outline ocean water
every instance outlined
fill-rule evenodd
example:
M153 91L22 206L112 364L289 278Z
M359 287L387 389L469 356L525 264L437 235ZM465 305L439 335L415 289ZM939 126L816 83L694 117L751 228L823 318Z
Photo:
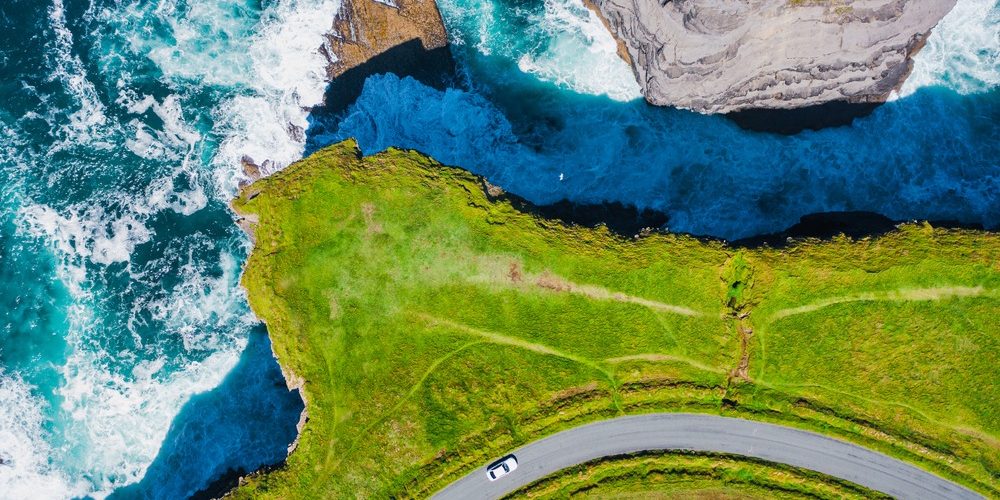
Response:
M273 171L300 157L308 107L321 101L326 60L317 50L339 4L329 0L257 1L5 0L0 6L0 276L0 498L104 497L125 485L137 485L118 494L126 498L183 498L203 488L228 470L250 470L284 459L303 405L297 394L287 390L268 346L250 312L238 280L250 243L235 225L227 205L241 177L240 158L246 154ZM187 420L212 422L214 435L225 446L208 446ZM177 475L163 472L169 464Z
M993 0L960 0L918 57L913 77L893 101L849 126L785 136L745 131L724 117L649 106L640 99L629 68L616 56L614 43L594 15L573 0L440 0L464 86L439 90L393 74L370 78L355 106L339 116L314 122L309 134L310 148L355 136L366 154L394 146L418 149L445 163L463 166L536 203L621 201L666 212L670 230L733 239L783 230L807 213L854 210L876 211L895 219L950 220L996 227L1000 218L1000 4Z
M899 97L851 126L785 136L744 131L725 118L647 106L610 36L579 0L440 0L462 84L441 90L389 74L370 77L356 103L334 118L308 115L323 98L325 58L319 50L339 4L337 0L5 0L0 3L0 330L0 498L181 498L201 490L230 470L251 470L284 458L302 407L298 395L287 391L238 280L250 243L233 223L227 204L243 176L239 162L246 155L270 174L321 145L356 136L367 153L395 145L419 149L447 163L468 168L533 201L620 201L664 210L673 230L733 238L782 229L809 212L870 209L897 218L952 219L997 227L1000 216L1000 1L963 0L935 32Z

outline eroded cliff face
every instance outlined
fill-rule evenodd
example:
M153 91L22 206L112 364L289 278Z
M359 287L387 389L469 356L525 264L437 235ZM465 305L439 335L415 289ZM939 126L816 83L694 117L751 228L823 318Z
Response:
M933 26L954 6L957 0L589 0L619 42L621 55L631 63L647 101L659 105L670 105L712 114L759 108L784 109L804 107L832 101L881 102L906 79L912 67L911 57L922 47Z

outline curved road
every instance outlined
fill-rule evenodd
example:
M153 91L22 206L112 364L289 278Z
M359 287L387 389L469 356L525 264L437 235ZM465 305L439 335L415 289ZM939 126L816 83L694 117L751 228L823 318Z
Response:
M777 425L712 415L662 413L621 417L572 428L526 445L512 452L518 458L518 467L513 473L494 482L487 479L484 465L437 493L434 498L444 500L494 499L500 497L534 481L568 467L599 458L653 450L685 450L737 454L813 470L846 480L899 498L926 499L977 499L981 496L963 487L901 461L856 445L814 433Z

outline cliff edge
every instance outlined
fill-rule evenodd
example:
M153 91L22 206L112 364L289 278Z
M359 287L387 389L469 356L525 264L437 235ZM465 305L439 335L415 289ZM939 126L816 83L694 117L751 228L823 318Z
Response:
M913 65L911 57L923 46L932 29L953 7L957 0L590 0L590 6L598 12L619 43L619 52L631 65L647 99L651 104L676 106L706 113L725 113L749 109L792 109L835 101L862 103L884 102L909 74Z

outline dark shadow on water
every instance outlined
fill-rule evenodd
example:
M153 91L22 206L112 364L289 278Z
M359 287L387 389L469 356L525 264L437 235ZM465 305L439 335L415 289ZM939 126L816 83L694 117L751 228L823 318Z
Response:
M353 136L367 155L392 147L418 150L439 161L470 170L502 188L516 205L542 216L584 226L605 225L620 236L631 237L646 228L663 228L667 222L714 240L732 235L742 245L784 245L788 238L828 238L841 233L854 237L877 236L893 229L899 222L872 212L884 212L906 219L941 221L936 226L996 228L994 191L984 190L994 182L999 128L1000 93L962 95L944 87L928 87L884 105L833 103L804 110L748 113L737 116L707 116L684 110L652 107L640 99L622 102L603 95L581 94L518 69L516 63L495 55L471 54L468 46L451 47L459 67L448 67L470 82L462 89L445 78L392 78L377 72L407 73L387 63L377 63L377 69L359 72L350 92L338 93L335 81L327 93L330 105L315 109L307 133L307 153ZM930 193L916 200L904 197L905 190ZM768 234L801 217L800 222L777 234ZM746 130L766 128L769 134Z
M605 226L615 235L625 238L635 238L647 232L669 232L665 227L670 217L662 212L650 209L639 209L633 205L624 205L618 202L605 202L601 204L576 203L566 200L547 205L535 205L525 199L510 193L504 193L497 196L489 196L489 185L484 185L487 195L492 200L510 202L517 210L547 219L559 221L566 225L592 227ZM882 236L896 230L898 225L909 221L894 220L878 213L861 211L839 211L808 214L801 217L799 222L781 232L755 236L727 242L716 237L703 235L688 235L703 241L722 241L733 248L786 248L806 239L831 240L836 237L845 236L856 239ZM982 224L949 220L927 221L937 228L985 230Z
M843 101L832 101L818 105L795 109L758 109L735 112L722 115L730 119L740 127L751 131L776 133L786 135L793 135L806 130L820 130L833 127L849 126L858 118L862 118L871 114L880 104L876 103L854 103Z
M495 200L506 200L520 211L548 219L560 221L567 225L575 225L593 228L604 225L613 233L621 237L629 238L640 234L645 230L658 230L667 224L669 218L666 214L649 208L640 209L633 205L626 205L619 202L607 202L596 204L575 203L565 199L553 204L535 205L525 199L510 193L504 193L498 196L490 196L487 189L487 196Z
M219 386L210 391L193 396L174 419L160 450L141 482L116 490L110 499L169 499L218 497L236 485L239 476L266 466L284 462L289 444L296 438L296 427L304 405L297 391L289 391L276 361L271 352L269 339L263 327L257 327L251 333L248 344L238 363Z
M731 246L745 248L755 248L766 246L773 248L785 248L804 238L817 238L823 240L828 240L840 235L844 235L856 239L880 236L894 231L903 221L896 221L877 213L861 211L848 211L846 212L828 212L809 214L802 217L798 223L781 232L750 237L730 242ZM984 229L981 224L966 224L955 221L930 221L931 226L955 229Z

